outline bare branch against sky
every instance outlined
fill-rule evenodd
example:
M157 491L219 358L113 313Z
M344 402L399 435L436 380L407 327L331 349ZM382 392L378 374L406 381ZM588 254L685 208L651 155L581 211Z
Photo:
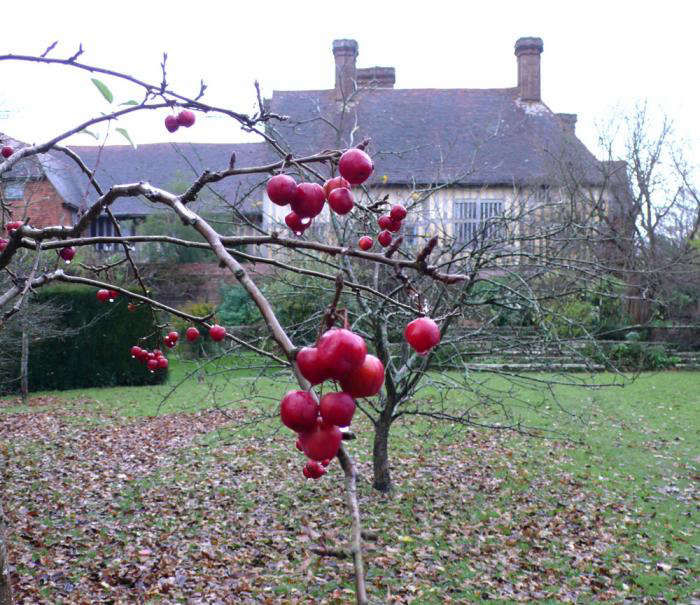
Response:
M553 111L579 113L577 133L591 148L596 149L595 122L616 106L629 107L642 98L662 107L672 117L680 134L698 149L700 145L700 117L695 109L700 83L688 73L697 54L691 3L672 0L664 3L594 0L577 6L574 13L566 3L461 3L441 1L413 5L355 0L351 3L306 2L302 11L296 3L271 1L263 17L237 3L214 2L203 11L193 4L123 1L118 10L79 0L67 4L38 0L28 3L10 3L5 9L0 52L39 54L57 39L56 53L67 57L83 44L86 62L113 67L154 81L159 78L162 52L167 51L176 89L197 95L201 77L206 81L209 102L253 111L256 103L254 80L258 79L266 96L277 90L330 88L333 82L332 39L352 36L359 41L361 65L395 65L398 88L483 88L515 86L516 77L512 43L520 36L532 35L544 38L543 73L543 98ZM48 133L65 129L87 111L99 110L102 100L85 73L62 73L43 66L5 63L0 66L0 131L32 143ZM197 128L170 135L152 115L133 117L127 125L141 143L163 141L224 142L241 141L245 135L218 117L202 120ZM112 86L121 101L130 100L129 89ZM71 142L90 145L94 140L84 134ZM47 97L51 98L51 114L46 113ZM110 143L124 143L117 134Z

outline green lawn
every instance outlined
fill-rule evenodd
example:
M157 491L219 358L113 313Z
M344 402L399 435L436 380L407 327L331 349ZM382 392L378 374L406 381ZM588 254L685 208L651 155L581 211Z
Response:
M280 395L294 384L288 374L235 369L236 360L224 360L199 371L191 364L174 362L167 385L39 393L26 408L8 399L0 403L0 448L7 448L9 460L4 504L10 520L11 555L19 596L30 602L183 602L204 596L226 602L345 603L352 599L352 567L348 560L318 556L312 549L342 547L348 531L338 464L319 482L304 481L292 434L281 428L274 414ZM507 423L512 408L523 425L538 426L537 437L483 429L462 429L413 417L396 426L390 443L396 492L389 498L371 491L371 426L363 417L354 424L358 439L348 446L358 461L364 526L372 533L365 544L370 592L376 602L400 603L543 602L691 602L697 594L699 440L700 372L647 373L624 385L583 388L560 385L545 393L531 381L513 383L487 374L474 375L474 390L450 392L444 405L453 409L500 392L512 406L500 415L477 405L476 421ZM608 385L620 377L602 375L570 377ZM422 405L434 405L439 392L421 392Z

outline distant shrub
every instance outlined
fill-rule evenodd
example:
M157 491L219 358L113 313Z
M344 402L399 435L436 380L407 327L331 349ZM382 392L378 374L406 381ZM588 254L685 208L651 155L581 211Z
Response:
M617 343L605 343L594 350L589 346L586 352L594 361L604 364L609 364L617 368L630 371L658 370L671 367L680 361L678 357L671 355L663 345L646 346L638 340L638 336L634 336L630 340L629 335L634 333L628 333L626 341Z
M180 333L178 348L179 353L186 359L193 359L210 356L217 353L222 345L214 342L209 338L208 331L201 326L193 324L185 319L178 318L173 321L173 328ZM185 306L182 311L190 315L200 317L204 317L214 313L216 307L212 304L207 302L194 302ZM190 325L196 327L200 333L200 338L194 342L188 342L185 337L185 332Z
M239 285L234 285L224 290L222 294L222 300L217 310L217 316L222 324L228 326L245 326L261 321L262 317L256 306L249 296L245 289Z
M28 381L31 391L54 389L61 390L77 388L159 384L166 379L167 371L148 372L143 365L132 359L129 353L130 347L136 344L143 347L154 348L158 345L155 326L151 312L146 306L140 306L134 313L127 310L128 301L121 297L113 303L101 303L96 298L94 289L78 286L61 285L43 288L34 295L37 302L51 302L63 309L62 325L70 331L70 335L41 341L30 345Z

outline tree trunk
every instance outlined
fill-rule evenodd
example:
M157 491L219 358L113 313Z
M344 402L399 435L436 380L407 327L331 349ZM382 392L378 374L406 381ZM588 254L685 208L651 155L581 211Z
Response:
M29 340L27 326L23 326L21 338L21 366L20 370L21 374L21 395L23 403L26 403L28 398L28 374Z
M388 455L388 443L391 420L381 415L375 427L373 451L373 487L377 490L384 493L389 492L392 488Z

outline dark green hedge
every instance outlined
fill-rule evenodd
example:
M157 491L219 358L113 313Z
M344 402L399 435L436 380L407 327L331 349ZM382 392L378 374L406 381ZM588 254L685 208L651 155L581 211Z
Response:
M104 387L126 385L150 385L164 382L168 372L161 370L151 374L144 365L131 358L130 347L136 344L145 348L156 348L156 331L150 310L142 305L134 313L127 310L127 301L122 295L113 303L101 303L96 298L96 290L88 287L63 285L44 288L37 292L36 298L41 301L49 300L65 310L62 323L67 328L80 329L68 337L41 342L30 346L29 367L29 390L67 389L89 387ZM138 339L146 336L148 340L142 341Z

